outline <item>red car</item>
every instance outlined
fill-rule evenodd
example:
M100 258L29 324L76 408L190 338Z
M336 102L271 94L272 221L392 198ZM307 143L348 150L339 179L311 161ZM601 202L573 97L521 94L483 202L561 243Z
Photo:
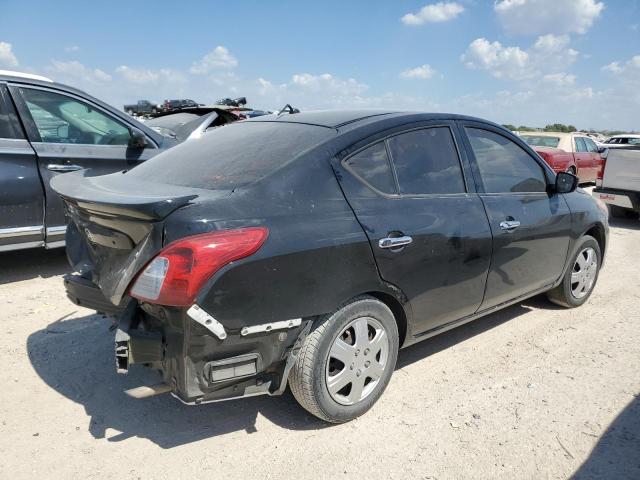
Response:
M603 163L599 148L591 138L585 135L577 133L545 132L532 132L520 135L522 139L528 143L556 172L568 172L578 176L580 183L595 182L598 173Z

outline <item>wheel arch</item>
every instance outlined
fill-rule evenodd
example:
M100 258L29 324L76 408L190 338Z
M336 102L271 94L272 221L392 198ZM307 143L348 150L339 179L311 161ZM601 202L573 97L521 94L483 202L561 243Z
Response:
M408 329L407 328L407 313L401 302L391 294L379 291L372 291L364 293L364 294L375 298L385 304L392 311L398 327L399 339L399 345L401 349L404 344L406 339Z
M603 225L596 223L584 232L582 236L587 235L591 236L596 239L600 248L601 253L604 260L604 255L606 247L606 238L605 229Z

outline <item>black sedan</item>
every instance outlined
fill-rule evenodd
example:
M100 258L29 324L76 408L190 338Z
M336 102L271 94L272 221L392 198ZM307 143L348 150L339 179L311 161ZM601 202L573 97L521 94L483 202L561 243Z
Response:
M115 353L119 372L126 372L131 363L144 363L161 371L162 383L147 390L151 393L169 391L185 403L194 404L260 394L282 394L288 383L295 397L309 412L329 422L345 422L366 412L380 397L392 376L399 349L545 291L554 303L577 308L590 297L602 264L609 234L606 209L578 187L575 175L553 172L527 144L498 125L475 118L444 114L343 111L261 117L227 126L161 154L129 172L88 178L81 172L54 178L52 186L64 198L71 223L67 233L68 256L78 273L65 278L68 295L76 303L119 316Z

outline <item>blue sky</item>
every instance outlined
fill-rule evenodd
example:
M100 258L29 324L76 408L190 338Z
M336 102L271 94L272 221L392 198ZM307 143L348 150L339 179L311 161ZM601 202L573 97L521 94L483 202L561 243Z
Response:
M499 122L542 126L554 122L572 123L582 128L640 129L640 0L570 0L344 1L303 2L299 1L174 2L154 1L105 2L0 0L0 68L41 73L85 90L117 106L143 98L158 102L166 98L192 98L205 104L222 97L245 95L256 108L277 108L288 102L300 108L389 108L456 112L482 116Z

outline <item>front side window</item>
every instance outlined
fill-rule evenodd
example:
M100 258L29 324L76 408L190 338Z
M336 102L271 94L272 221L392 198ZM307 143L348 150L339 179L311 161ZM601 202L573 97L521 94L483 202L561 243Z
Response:
M587 147L584 138L580 137L575 137L576 152L588 152Z
M52 92L25 88L21 88L20 90L43 142L101 145L127 145L131 137L129 130L126 126L88 104L68 96Z
M396 193L394 178L390 166L384 141L381 141L357 153L346 159L344 163L346 167L371 186L381 192L389 194Z
M628 140L628 144L631 145L637 146L640 145L640 138L629 138Z
M420 194L438 194L465 193L465 187L457 150L450 129L446 127L436 127L411 131L388 138L388 143L391 156L396 171L401 194L413 195Z
M585 143L586 149L589 152L594 153L598 151L598 149L595 143L592 139L585 137L583 139Z
M15 131L12 125L12 120L9 114L8 109L4 102L3 93L0 89L0 139L12 139L19 138Z
M465 129L469 138L483 185L486 193L516 193L528 192L533 193L546 191L546 180L542 167L523 149L513 141L501 135L486 130L469 127Z

